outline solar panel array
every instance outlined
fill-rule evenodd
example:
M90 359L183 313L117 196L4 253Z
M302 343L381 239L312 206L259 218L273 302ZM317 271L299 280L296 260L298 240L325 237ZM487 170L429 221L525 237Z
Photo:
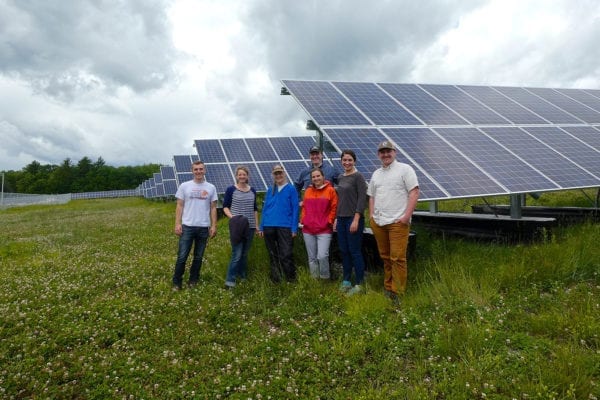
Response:
M212 139L196 140L194 144L198 154L173 156L174 166L162 166L161 171L140 185L139 190L147 198L174 196L180 183L193 179L191 168L193 161L202 160L206 165L206 179L216 186L218 193L223 194L227 187L235 183L235 171L238 165L245 165L250 170L250 183L258 192L265 192L268 185L272 185L271 170L276 163L284 166L290 182L294 181L299 175L301 171L309 165L308 158L309 149L316 144L314 136L248 138L226 139ZM325 153L323 162L333 163ZM338 156L334 151L333 156Z
M435 200L594 187L600 186L600 90L416 84L283 80L283 84L337 151L348 148L356 152L358 169L369 179L379 164L376 152L377 143L389 139L397 145L398 159L414 166L419 179L422 200Z

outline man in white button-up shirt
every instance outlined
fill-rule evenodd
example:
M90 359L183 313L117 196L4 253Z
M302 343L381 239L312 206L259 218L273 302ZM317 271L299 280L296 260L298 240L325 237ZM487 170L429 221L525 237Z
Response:
M370 226L376 239L379 254L384 264L384 286L385 294L396 302L398 294L405 293L407 282L407 262L406 255L412 215L417 203L419 194L418 179L412 166L396 161L396 149L390 141L384 141L378 145L378 156L383 166L374 172L368 185Z

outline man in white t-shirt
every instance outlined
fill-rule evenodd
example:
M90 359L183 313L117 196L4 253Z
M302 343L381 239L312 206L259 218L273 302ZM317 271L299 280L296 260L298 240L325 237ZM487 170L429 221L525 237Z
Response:
M407 282L407 262L406 258L411 219L418 200L419 190L417 177L413 168L407 164L396 161L396 149L390 141L382 141L378 147L378 156L383 165L373 173L368 188L370 225L376 240L379 254L384 264L384 288L386 296L397 302L398 294L405 293Z
M186 261L193 245L194 249L193 258L189 275L188 286L193 287L198 284L203 255L208 239L216 236L217 224L217 192L215 186L205 180L206 167L202 161L197 161L192 164L193 180L182 183L176 193L177 203L176 210L175 233L179 238L178 252L173 277L173 290L181 290Z

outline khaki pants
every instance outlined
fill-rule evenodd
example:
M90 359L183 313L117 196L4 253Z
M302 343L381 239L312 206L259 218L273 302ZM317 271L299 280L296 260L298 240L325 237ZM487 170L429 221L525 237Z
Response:
M402 294L405 292L407 283L407 248L410 230L410 225L399 223L394 223L382 226L379 226L371 219L371 228L377 243L379 253L384 265L384 286L385 290L398 294Z

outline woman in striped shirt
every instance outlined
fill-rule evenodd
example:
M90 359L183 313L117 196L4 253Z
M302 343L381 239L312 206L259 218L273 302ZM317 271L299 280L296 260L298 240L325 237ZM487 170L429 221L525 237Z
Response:
M247 278L247 261L248 255L256 229L256 223L258 219L258 211L256 200L256 191L249 183L249 169L245 166L238 166L236 169L236 184L227 188L224 196L223 205L223 212L230 219L229 223L232 252L224 288L229 289L236 285L236 277L243 281Z

